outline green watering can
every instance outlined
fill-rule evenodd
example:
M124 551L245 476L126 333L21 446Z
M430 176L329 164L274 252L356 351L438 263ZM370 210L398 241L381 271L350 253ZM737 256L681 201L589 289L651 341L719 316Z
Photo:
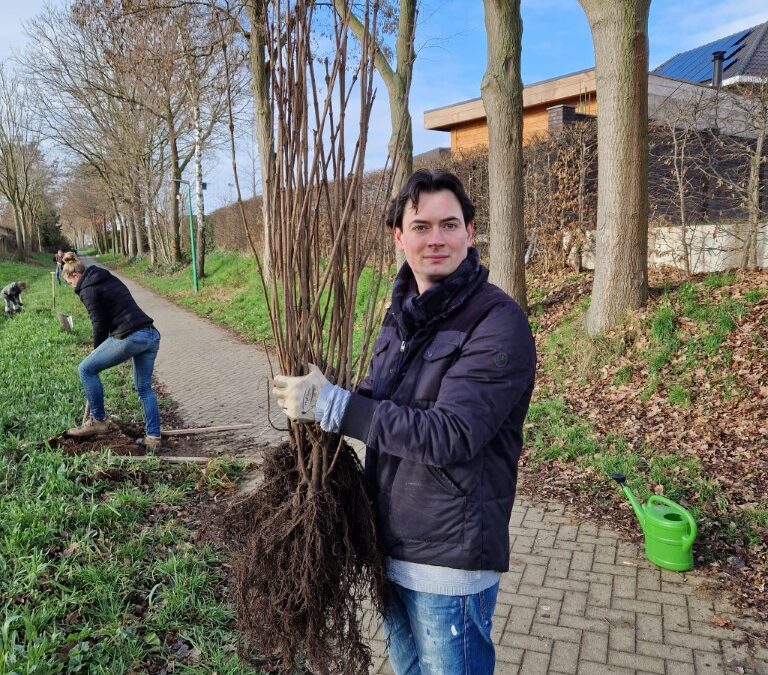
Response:
M645 549L648 560L660 567L675 571L686 571L693 568L692 546L697 534L696 523L690 512L674 502L664 497L656 495L651 496L645 506L641 505L626 484L626 477L622 474L611 474L611 478L617 481L630 502L639 521L645 538Z

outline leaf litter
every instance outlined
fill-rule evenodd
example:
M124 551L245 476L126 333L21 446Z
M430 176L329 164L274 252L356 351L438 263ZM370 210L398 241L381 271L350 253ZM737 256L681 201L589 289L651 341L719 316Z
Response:
M666 483L680 489L677 499L685 508L699 507L699 534L694 550L697 569L708 574L717 590L727 589L733 604L768 622L768 596L765 585L768 574L768 524L766 520L768 485L768 271L739 272L727 275L700 275L688 281L665 269L651 278L652 292L647 305L596 343L596 351L609 344L609 355L597 369L581 358L562 359L550 349L553 335L587 304L591 286L591 274L550 285L544 299L533 307L532 322L537 324L536 339L540 357L536 397L555 395L565 399L567 411L588 422L599 443L620 437L626 442L626 451L650 459L655 456L674 456L663 481L649 474L647 461L636 464L650 491L663 495ZM580 461L561 456L545 461L533 460L531 450L523 460L523 484L535 485L531 494L571 504L579 515L611 524L639 543L641 536L630 507L605 473ZM661 351L652 334L654 320L666 306L671 307L666 357L651 363L654 348ZM691 481L679 461L691 460L699 467L700 481Z

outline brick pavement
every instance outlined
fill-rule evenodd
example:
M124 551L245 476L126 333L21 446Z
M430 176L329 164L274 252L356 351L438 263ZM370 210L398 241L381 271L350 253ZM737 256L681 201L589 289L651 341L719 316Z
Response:
M722 601L709 596L702 587L705 578L695 573L682 574L660 570L646 561L636 545L623 541L617 533L590 523L575 521L560 504L535 504L526 498L517 498L510 525L511 543L510 571L502 576L492 635L497 649L497 675L575 674L580 675L659 673L669 675L712 675L724 673L750 673L768 675L768 649L747 638L765 632L768 627L742 618ZM266 405L268 366L265 352L258 346L242 342L227 332L153 294L132 281L124 279L140 306L154 318L163 336L156 371L186 422L199 426L253 421L257 428L242 435L254 448L273 442L282 436L267 424ZM381 626L375 626L371 645L376 656L372 673L392 673L384 655L384 641ZM735 622L732 630L712 623L715 613Z
M751 644L746 635L764 633L768 627L739 617L724 601L711 597L702 586L707 579L696 573L683 574L661 570L645 560L637 545L624 541L617 532L569 517L559 503L537 504L518 495L510 524L511 551L510 572L502 575L492 633L497 655L496 675L570 674L575 675L644 675L649 672L670 675L712 675L730 673L750 673L768 675L768 647ZM393 673L385 659L383 630L378 627L372 643L376 657L372 673ZM715 613L734 622L734 630L718 626L712 620Z

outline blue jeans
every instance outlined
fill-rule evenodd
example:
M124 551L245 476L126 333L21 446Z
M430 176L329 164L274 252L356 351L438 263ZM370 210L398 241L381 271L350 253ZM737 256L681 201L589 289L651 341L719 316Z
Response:
M78 370L90 407L90 415L98 420L105 419L103 387L99 375L102 371L132 358L134 385L142 404L147 435L160 436L160 421L157 400L151 386L154 364L160 344L160 333L153 327L140 329L121 339L109 337L88 355L80 364Z
M495 650L491 639L492 621L499 583L477 594L466 596L448 596L408 590L397 584L393 584L392 597L388 605L388 614L385 618L385 629L389 639L389 658L396 675L493 675L495 663Z

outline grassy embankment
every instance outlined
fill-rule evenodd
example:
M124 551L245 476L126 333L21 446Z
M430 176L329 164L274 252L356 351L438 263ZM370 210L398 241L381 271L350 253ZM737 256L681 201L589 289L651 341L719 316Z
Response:
M616 471L627 475L629 484L643 502L654 492L680 502L693 512L700 530L696 554L697 564L727 575L740 602L754 607L765 617L768 607L759 585L768 570L768 499L766 495L768 464L768 431L764 422L768 395L768 275L764 273L707 275L659 287L645 309L632 315L623 326L596 340L586 334L582 320L590 299L583 294L565 307L545 309L544 301L534 306L532 323L537 333L541 365L538 389L526 424L529 449L525 470L553 480L535 480L535 484L552 496L578 496L592 514L603 512L639 532L632 513L607 476Z
M75 367L90 346L90 326L82 306L67 285L60 288L57 307L75 317L75 332L68 334L60 329L51 312L50 266L46 256L41 265L0 261L0 281L23 279L29 283L22 315L0 319L0 542L0 673L50 673L67 672L109 673L154 672L173 663L175 673L212 672L233 674L256 672L240 665L236 657L232 610L226 604L223 562L217 550L195 540L190 511L205 509L207 495L230 486L229 468L220 466L204 473L192 466L162 466L159 462L127 463L105 449L99 456L64 456L45 442L80 419L83 397ZM125 420L140 419L140 408L130 381L129 364L105 372L106 398L109 410Z
M761 473L766 440L759 414L761 400L765 404L768 277L761 273L749 275L713 274L675 285L663 281L645 309L632 315L621 328L596 340L586 335L582 320L588 306L589 279L581 275L546 291L532 287L532 326L537 335L540 363L539 383L527 422L525 473L545 475L553 480L530 480L530 485L549 485L540 492L568 499L576 493L589 513L602 513L637 530L631 513L607 475L616 471L625 473L641 501L656 491L689 507L701 524L697 562L726 571L742 584L742 601L754 605L749 586L768 568L768 507ZM207 262L209 274L197 296L192 293L188 268L169 274L149 270L146 263L117 262L122 271L189 308L256 340L269 335L261 291L251 260L234 253L213 253Z

